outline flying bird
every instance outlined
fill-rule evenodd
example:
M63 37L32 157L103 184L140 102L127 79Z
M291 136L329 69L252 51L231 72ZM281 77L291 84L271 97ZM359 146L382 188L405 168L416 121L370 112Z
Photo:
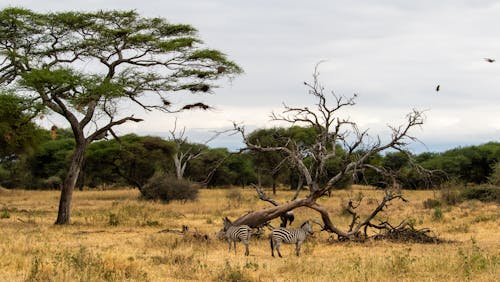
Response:
M436 92L438 92L440 91L440 85L437 85L436 90L435 88Z
M495 62L497 60L490 58L484 58L485 61L491 63Z

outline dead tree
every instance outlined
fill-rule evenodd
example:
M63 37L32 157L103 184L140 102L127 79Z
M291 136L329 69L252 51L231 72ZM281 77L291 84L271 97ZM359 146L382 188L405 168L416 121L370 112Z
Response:
M217 132L212 136L201 144L189 144L185 136L185 132L186 128L184 127L179 131L177 131L177 117L174 123L174 128L168 132L170 132L170 139L174 144L176 153L173 156L173 161L175 169L177 179L183 179L186 168L189 162L202 156L205 152L208 143L212 141L225 132ZM193 106L192 104L187 106ZM218 166L221 164L217 164L217 168ZM193 104L196 106L197 104Z
M307 196L300 198L298 191L289 202L279 203L267 197L261 189L257 188L260 199L272 203L272 207L248 213L235 220L234 224L244 224L254 227L258 227L299 207L306 207L317 211L321 216L323 223L323 230L337 234L341 238L353 239L357 238L363 233L359 231L374 225L372 222L376 215L385 208L390 201L397 199L405 200L398 192L387 192L375 210L365 219L361 221L357 213L353 218L353 222L346 232L334 225L327 210L317 202L318 198L328 194L343 178L361 173L366 169L374 169L366 163L371 156L388 149L404 151L409 142L417 140L410 134L410 130L423 124L424 116L421 111L413 110L406 117L406 122L399 126L389 126L391 133L391 137L389 141L383 143L379 137L373 138L369 136L367 130L361 131L354 121L339 117L339 112L344 109L355 105L356 93L351 97L337 95L333 91L327 94L318 79L318 64L314 70L312 83L304 82L309 94L315 99L315 107L292 107L284 104L284 111L280 114L272 113L271 118L276 121L283 121L293 125L305 125L314 128L317 136L315 142L311 145L297 144L291 137L283 146L269 147L250 142L243 126L234 123L234 130L240 133L246 146L242 151L247 150L261 152L280 152L284 154L292 167L296 168L310 191ZM327 162L337 160L341 165L339 170L325 182Z
M170 131L171 139L174 143L176 152L173 156L173 161L175 169L177 179L183 179L184 173L187 166L188 162L199 157L203 154L201 146L189 146L187 141L187 137L184 136L185 132L185 127L177 133L177 117L174 123L174 128Z

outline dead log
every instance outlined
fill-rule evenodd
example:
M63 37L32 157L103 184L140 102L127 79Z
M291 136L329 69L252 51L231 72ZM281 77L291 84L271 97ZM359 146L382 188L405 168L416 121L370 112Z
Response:
M235 225L247 225L253 228L257 228L265 224L273 219L277 218L286 213L296 208L304 206L311 204L309 198L303 198L276 206L270 207L266 209L255 211L248 213L237 219L232 223Z

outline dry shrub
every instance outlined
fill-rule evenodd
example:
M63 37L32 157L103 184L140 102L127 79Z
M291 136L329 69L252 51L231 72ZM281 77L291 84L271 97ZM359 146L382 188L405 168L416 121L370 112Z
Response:
M441 202L439 200L428 198L427 200L423 201L423 204L424 208L429 209L431 209L442 206L441 205Z
M226 262L225 267L221 270L213 281L218 281L239 282L250 282L254 281L247 271L241 267L237 265L233 266L227 261Z
M113 257L103 257L100 253L95 254L89 251L85 247L81 247L77 252L62 252L57 254L52 258L47 258L43 259L37 255L33 257L30 269L26 281L61 281L65 280L76 281L113 281L136 280L147 280L147 274L141 270L137 264L130 260L123 260Z
M243 194L240 189L234 188L230 188L226 193L226 198L229 202L230 207L234 207L238 208L241 206L245 199Z

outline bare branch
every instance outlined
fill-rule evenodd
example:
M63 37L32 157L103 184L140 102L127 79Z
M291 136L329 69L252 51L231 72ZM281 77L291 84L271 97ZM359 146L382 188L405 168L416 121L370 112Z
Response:
M257 185L253 184L250 186L253 186L255 188L260 200L262 200L270 203L275 206L279 206L279 203L275 200L271 198L268 197L263 190L262 187L261 187Z

